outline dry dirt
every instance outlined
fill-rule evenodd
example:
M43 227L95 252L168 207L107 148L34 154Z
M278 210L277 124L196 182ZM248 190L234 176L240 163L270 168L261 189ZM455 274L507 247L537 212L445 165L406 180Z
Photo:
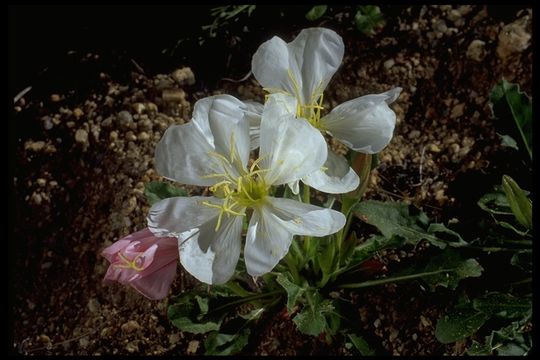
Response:
M204 337L181 333L171 325L166 316L167 300L149 301L131 290L118 285L108 286L101 283L108 264L99 254L102 249L121 237L144 227L148 204L143 194L144 183L159 179L153 165L153 149L168 126L189 121L195 101L210 94L227 93L243 99L263 100L263 92L252 77L242 82L222 81L220 86L202 91L196 87L197 75L185 66L169 74L146 75L135 66L125 70L131 79L121 82L101 70L100 54L89 54L80 58L80 67L98 84L86 95L70 92L35 96L31 91L15 102L12 114L17 128L14 153L13 206L10 210L14 223L12 247L16 256L11 269L14 295L12 352L23 354L95 355L102 354L202 354ZM525 9L513 14L511 21L502 22L484 6L466 6L412 7L389 19L383 31L372 38L353 32L343 33L346 45L344 63L325 93L327 109L361 95L385 91L394 86L402 86L403 92L393 107L398 116L394 140L380 155L380 166L374 171L367 198L405 200L416 204L440 221L447 221L465 200L451 190L460 175L472 172L490 173L495 165L499 139L494 130L488 104L488 92L502 77L519 84L530 95L532 84L532 50L530 42L532 11ZM350 295L357 303L366 338L381 354L410 355L459 354L463 348L440 345L432 333L445 302L412 283L374 288ZM323 341L299 334L290 320L271 315L264 317L245 354L349 354L342 344L326 345ZM389 251L378 258L387 268L415 256L405 251ZM191 289L195 281L179 266L172 294Z

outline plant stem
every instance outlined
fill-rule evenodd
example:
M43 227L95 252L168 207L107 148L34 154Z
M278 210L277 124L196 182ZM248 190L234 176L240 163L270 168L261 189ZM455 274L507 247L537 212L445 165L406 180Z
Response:
M304 236L303 239L303 245L305 257L306 261L307 260L311 259L311 248L310 250L311 237L309 236ZM308 204L310 204L310 188L307 184L303 184L302 202Z
M209 314L223 309L229 306L244 303L266 297L282 293L284 291L282 290L275 290L277 291L273 291L265 293L258 294L247 297L242 298L238 300L234 301L228 303L218 307L207 313Z
M338 285L339 288L362 288L380 285L384 284L415 279L433 275L446 272L451 272L457 269L442 269L436 271L407 275L387 278L372 280L359 283L346 284Z

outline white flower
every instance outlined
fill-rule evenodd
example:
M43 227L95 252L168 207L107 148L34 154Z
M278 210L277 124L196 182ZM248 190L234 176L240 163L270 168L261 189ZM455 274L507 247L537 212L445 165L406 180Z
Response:
M297 117L307 119L310 124L324 133L328 133L353 150L370 154L380 152L391 140L396 120L396 114L387 106L399 96L401 88L397 87L384 93L364 96L348 101L336 107L325 116L321 116L324 90L341 63L344 52L344 46L341 37L332 30L321 28L303 29L291 43L287 43L278 37L274 37L261 45L254 55L252 61L252 70L255 77L268 93L283 93L296 98L298 102L295 111ZM343 157L328 150L328 158L323 168L302 178L303 182L322 191L330 193L341 193L353 190L359 185L359 178ZM252 129L256 129L257 107L253 104L246 104L243 110L250 111ZM295 183L291 184L292 191L297 191L299 185Z
M332 234L344 226L345 216L339 212L287 199L280 199L269 196L270 186L293 182L321 167L327 156L327 147L323 136L305 120L296 120L287 108L297 104L283 95L273 96L267 103L264 109L260 126L260 157L252 163L248 162L250 150L249 121L242 111L243 103L231 96L220 95L200 100L195 104L193 118L188 124L169 127L156 147L155 161L158 172L165 177L185 184L209 186L214 196L178 197L165 199L153 205L148 215L148 226L153 233L161 234L169 232L180 234L180 260L185 269L202 282L213 284L225 283L233 274L240 254L241 238L244 216L252 212L248 227L244 252L245 263L249 274L258 276L268 272L286 255L294 235L321 236Z

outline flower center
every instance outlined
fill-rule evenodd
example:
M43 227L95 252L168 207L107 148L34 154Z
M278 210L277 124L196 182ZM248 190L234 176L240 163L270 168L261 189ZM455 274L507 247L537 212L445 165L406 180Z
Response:
M113 265L117 268L128 269L132 269L136 271L141 271L144 269L143 266L144 262L143 253L141 253L137 254L134 258L130 260L127 256L120 252L118 255L121 261L120 263Z
M238 216L245 216L245 209L257 207L264 203L269 191L269 186L265 183L264 178L260 176L261 173L267 171L267 169L260 169L258 165L262 157L253 162L249 169L242 167L234 143L234 137L231 135L230 150L229 158L215 152L209 154L219 161L224 172L207 175L206 178L218 178L222 180L210 187L210 191L218 198L223 199L223 204L217 204L206 201L202 202L203 205L219 209L220 211L215 230L219 230L222 220L223 214ZM233 164L240 174L235 176L232 171Z

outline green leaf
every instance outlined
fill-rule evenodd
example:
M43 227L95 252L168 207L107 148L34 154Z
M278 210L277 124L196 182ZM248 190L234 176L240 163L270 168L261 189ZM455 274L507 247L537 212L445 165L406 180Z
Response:
M505 147L509 147L515 149L515 150L519 150L517 143L511 136L507 135L502 135L498 134L501 139L501 146Z
M528 96L519 90L519 86L503 80L493 88L489 98L494 117L503 120L508 120L513 119L521 136L521 140L531 159L532 159L532 105Z
M206 351L204 355L230 355L235 354L242 350L248 343L250 333L250 329L246 328L239 333L233 334L226 334L215 332L210 333L204 343Z
M312 7L305 16L307 20L312 21L316 20L323 16L327 10L327 5L318 5Z
M157 181L153 181L146 184L145 185L144 193L150 205L152 205L157 202L163 199L172 197L183 196L187 196L187 192L185 189L176 187L164 182Z
M356 205L353 209L354 213L362 220L377 227L386 238L390 239L394 236L399 236L405 239L405 244L415 245L420 241L424 239L436 246L443 249L448 245L455 247L462 246L468 244L456 233L448 229L442 224L431 224L426 230L425 228L429 222L429 218L422 212L411 205L399 202L384 202L372 200L367 200ZM436 235L444 232L444 236Z
M484 324L488 317L485 313L470 308L468 309L464 309L454 310L448 314L444 315L441 319L438 320L435 331L435 336L441 343L446 344L452 343L466 338L474 334Z
M443 269L452 269L452 271L446 273L442 272L422 279L430 286L433 291L437 286L440 286L451 289L455 289L461 280L470 277L480 277L483 270L482 266L474 259L464 259L458 251L452 249L448 249L430 259L427 266L422 270L426 272L435 271Z
M347 335L351 341L351 342L358 351L362 356L371 356L375 355L375 351L369 347L369 345L363 338L358 336L354 334L347 334Z
M221 320L215 321L210 321L201 316L207 313L208 309L208 300L192 293L187 293L181 295L175 304L169 306L168 311L168 316L172 323L178 328L183 331L196 334L201 334L220 329L221 324Z
M506 319L514 319L526 317L530 313L532 312L532 298L518 298L509 294L505 294L494 292L473 300L473 308L484 313L490 317L495 316Z
M512 215L511 209L506 196L504 192L500 191L495 191L497 192L488 193L483 196L478 200L477 205L483 210L492 214L507 215Z
M287 309L289 313L291 313L298 300L299 297L304 293L305 289L295 284L287 278L286 274L281 273L276 277L276 281L286 290L287 294Z
M526 272L531 273L532 271L532 250L523 250L513 255L511 259L511 265L513 265L525 271Z
M355 16L355 24L358 30L363 33L367 35L372 35L375 33L375 29L382 26L384 23L384 18L378 6L370 5L360 6Z
M523 326L528 323L530 318L527 318L520 321L516 321L505 327L497 331L492 331L491 335L486 338L486 342L496 355L505 356L520 356L527 355L530 351L532 347L532 343L531 339L528 335L523 333Z
M532 229L532 203L530 199L528 199L524 192L513 179L509 176L503 175L502 183L503 189L506 195L507 200L512 211L517 221L528 229Z
M334 310L334 307L329 299L323 300L321 296L318 292L311 293L307 291L306 296L308 302L302 309L293 319L293 321L301 332L308 335L317 336L328 329L328 325L325 316L327 314Z
M472 345L467 349L466 353L471 356L487 356L492 355L491 349L489 345L480 343L475 340L473 340Z

